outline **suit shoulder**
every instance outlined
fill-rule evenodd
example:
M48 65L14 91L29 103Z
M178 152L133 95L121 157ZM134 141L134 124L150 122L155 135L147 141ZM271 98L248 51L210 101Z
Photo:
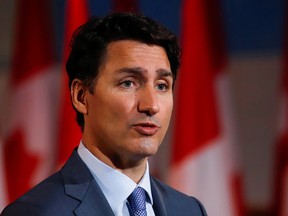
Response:
M5 208L1 214L1 216L20 215L18 216L35 215L52 215L53 212L57 212L57 209L60 209L60 206L67 197L65 194L62 178L59 171L43 181L38 184L15 201L10 204Z
M16 201L10 204L4 209L0 215L3 216L12 216L16 215L19 216L32 215L36 215L38 216L43 215L43 212L40 207L31 203L27 203L19 200L16 200Z
M152 176L152 180L160 192L165 198L165 200L168 206L173 206L173 210L171 209L172 212L175 212L176 215L179 215L180 212L186 212L186 216L188 212L196 212L190 215L208 216L207 215L207 214L204 207L200 201L196 198L192 196L189 196L177 190L153 177Z

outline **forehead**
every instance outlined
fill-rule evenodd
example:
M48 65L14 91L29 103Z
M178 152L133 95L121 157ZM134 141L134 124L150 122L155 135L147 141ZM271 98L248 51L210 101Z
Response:
M150 45L131 40L122 40L118 41L114 41L108 44L104 61L102 66L109 66L113 65L119 67L143 67L148 69L152 69L161 68L170 71L170 63L167 56L165 49L163 47L156 45Z

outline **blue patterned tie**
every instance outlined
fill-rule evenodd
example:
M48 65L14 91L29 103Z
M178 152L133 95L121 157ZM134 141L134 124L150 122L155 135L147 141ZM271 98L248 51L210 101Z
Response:
M146 207L146 196L144 188L138 187L134 189L134 190L130 195L127 200L128 200L128 204L127 204L130 214L130 216L147 216Z

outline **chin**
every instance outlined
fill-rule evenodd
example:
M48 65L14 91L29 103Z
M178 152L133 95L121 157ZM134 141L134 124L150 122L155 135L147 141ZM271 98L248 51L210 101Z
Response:
M140 153L144 155L146 155L146 157L151 156L156 154L158 150L159 145L160 146L159 142L146 140L145 141L140 143L138 147L140 147L139 152Z

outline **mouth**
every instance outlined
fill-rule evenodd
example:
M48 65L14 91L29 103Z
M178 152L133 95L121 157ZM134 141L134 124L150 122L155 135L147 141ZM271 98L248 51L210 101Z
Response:
M147 136L152 136L158 132L160 128L159 126L151 122L140 122L142 123L138 123L131 126L139 133L139 134Z

